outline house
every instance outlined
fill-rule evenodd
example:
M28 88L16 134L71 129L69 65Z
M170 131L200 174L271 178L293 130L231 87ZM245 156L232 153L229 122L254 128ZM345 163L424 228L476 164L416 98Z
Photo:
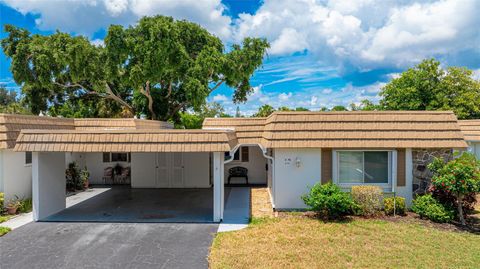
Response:
M135 129L152 129L173 128L171 124L163 122L133 119L73 119L7 114L0 114L0 192L4 192L6 201L17 197L21 199L32 197L32 151L14 151L15 142L21 130L35 129L40 130L96 130ZM75 153L69 152L65 154L66 164L76 160L81 168L88 166L91 174L92 184L101 184L104 168L115 164L126 165L129 161L127 153L109 153L111 152L84 155L80 153ZM108 160L103 156L109 154Z
M472 153L480 160L480 119L475 119L477 120L459 120L458 122L460 126L462 132L468 145L469 146L468 151Z
M162 190L162 196L171 198L161 201L170 204L168 213L161 216L193 214L206 209L209 213L209 221L222 221L225 202L231 189L224 186L228 183L229 169L238 166L248 168L249 184L265 184L270 191L273 206L278 210L306 208L300 197L315 183L332 181L348 191L351 186L364 184L381 186L385 192L393 192L406 198L409 203L414 194L425 191L431 174L425 166L436 156L451 159L453 150L468 148L453 112L423 112L374 111L369 112L276 112L265 118L207 118L201 130L179 130L160 122L129 120L130 128L121 120L110 120L73 119L70 128L34 129L22 129L15 142L15 152L32 152L32 188L35 220L45 220L65 209L65 164L73 160L92 171L92 183L102 183L101 175L105 167L125 160L131 169L131 178L128 184L132 191L113 197L115 201L127 201L134 190ZM101 199L88 209L102 215ZM134 210L145 213L147 218L159 216L158 212L150 213L136 205ZM235 178L231 183L244 183L242 178ZM152 209L165 204L147 204ZM157 199L160 194L152 194L151 199Z
M240 150L240 156L244 148L249 148L248 152L261 151L263 155L251 155L247 164L241 162L226 164L225 171L232 164L247 167L255 166L259 169L268 163L266 181L270 191L273 205L277 210L305 208L300 196L308 192L308 187L320 181L324 183L331 181L348 191L353 185L374 185L382 187L385 192L393 192L404 197L410 205L414 194L425 193L431 176L426 166L435 157L452 158L452 149L462 149L467 147L458 125L456 116L451 112L438 112L424 111L420 112L382 111L366 112L356 111L354 112L276 112L266 118L207 118L203 125L203 129L223 129L235 131L239 143L234 150Z

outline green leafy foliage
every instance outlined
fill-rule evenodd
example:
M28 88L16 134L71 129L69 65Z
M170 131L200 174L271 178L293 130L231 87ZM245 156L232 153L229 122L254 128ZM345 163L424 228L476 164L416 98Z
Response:
M184 129L201 129L203 122L205 118L222 117L231 117L230 115L226 114L224 109L222 105L216 102L214 102L203 105L199 111L193 112L188 112L188 111L180 113L180 122L175 125L175 128Z
M446 207L439 202L433 198L431 194L420 196L413 200L412 211L418 214L423 218L427 218L435 222L443 223L452 221L454 217L454 210Z
M351 190L351 195L354 202L357 206L355 212L357 215L368 216L374 216L378 214L381 210L382 206L381 202L383 197L383 193L381 188L376 186L353 186Z
M11 231L11 229L7 227L0 226L0 237L6 234Z
M471 119L480 117L480 81L475 80L472 76L473 71L463 67L449 67L443 70L439 62L433 59L429 59L423 61L414 67L409 69L383 87L380 93L381 98L380 105L384 110L453 110L459 119ZM365 107L372 108L369 105Z
M328 218L333 219L345 216L352 212L352 207L354 207L354 203L349 193L342 192L338 186L332 183L323 184L317 183L311 188L309 193L301 197L304 202L309 208L309 209L318 213L322 216Z
M31 33L24 29L9 25L5 26L6 36L1 42L4 53L11 61L11 69L15 82L22 86L22 91L29 108L33 114L49 110L61 115L71 116L76 110L89 115L93 114L104 115L90 105L105 99L110 101L104 105L115 103L114 113L125 116L142 115L152 119L179 121L179 113L190 109L199 110L210 93L222 85L226 85L234 89L233 99L235 103L246 101L248 95L252 90L249 80L253 73L262 63L266 50L270 44L264 39L247 37L239 44L233 44L227 53L221 40L197 24L164 16L142 17L135 25L127 27L113 25L109 27L103 46L94 46L87 38L59 32L46 36Z
M406 211L406 207L405 198L397 196L394 198L395 197L390 197L384 198L383 203L384 201L384 210L386 215L394 215L394 213L397 215L405 215Z
M2 192L0 192L0 211L3 210L4 206L4 193Z
M480 161L478 161L472 153L465 152L457 158L445 163L443 159L439 158L434 159L427 167L434 173L431 182L432 186L431 189L436 190L441 190L449 193L456 198L456 203L458 216L463 225L465 225L464 213L462 205L464 198L468 195L474 195L480 191Z
M26 213L31 212L33 207L32 206L32 199L30 198L26 198L28 199L24 199L20 200L20 204L18 208L18 212L21 213Z
M252 116L254 117L267 117L272 114L276 110L273 107L267 104L266 104L262 106L257 110L259 111Z
M8 90L2 85L0 85L0 113L15 114L30 114L26 107L25 107L23 102L19 99L16 92L12 90Z

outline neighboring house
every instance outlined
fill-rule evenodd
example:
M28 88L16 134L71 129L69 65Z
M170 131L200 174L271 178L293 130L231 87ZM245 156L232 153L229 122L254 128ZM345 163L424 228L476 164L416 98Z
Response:
M355 185L378 185L386 192L393 192L406 198L409 203L415 193L423 193L427 187L431 174L426 167L433 157L440 156L446 159L452 158L452 150L468 148L453 112L406 112L372 111L368 112L276 112L266 118L207 118L201 130L175 130L161 122L128 120L136 123L134 127L126 127L122 120L73 120L73 128L60 130L22 130L18 136L15 147L15 152L32 152L32 181L34 212L34 220L41 220L65 208L65 164L74 160L91 171L93 183L102 183L102 170L120 161L131 167L131 178L129 184L132 188L188 188L194 190L188 195L195 195L195 188L210 189L212 194L207 204L211 203L213 221L222 221L225 198L225 185L229 168L240 166L247 168L250 183L268 185L273 205L277 210L305 208L300 196L308 192L308 187L318 182L324 183L332 181L346 190ZM244 183L239 179L235 179L235 183ZM176 201L171 201L174 208Z
M480 119L475 119L477 120L459 120L458 122L460 126L461 130L464 135L465 139L469 146L468 151L472 153L480 160Z
M5 200L9 200L17 197L21 199L32 197L32 151L13 151L16 140L21 130L39 129L48 130L105 130L128 129L132 130L139 129L155 129L172 128L172 125L164 122L132 119L71 119L35 116L4 114L0 114L0 192L5 192ZM91 184L99 184L104 183L102 179L105 167L119 164L125 166L129 166L130 158L128 153L119 153L101 152L88 154L67 152L65 156L67 165L72 161L76 161L81 168L87 166L91 174ZM109 155L108 160L105 155Z

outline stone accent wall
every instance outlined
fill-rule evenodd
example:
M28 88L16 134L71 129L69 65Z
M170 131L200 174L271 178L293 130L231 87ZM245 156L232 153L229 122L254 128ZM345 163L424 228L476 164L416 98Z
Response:
M413 173L413 195L424 194L428 189L431 181L432 173L426 166L431 162L432 162L435 157L440 157L447 161L453 159L453 149L412 149Z

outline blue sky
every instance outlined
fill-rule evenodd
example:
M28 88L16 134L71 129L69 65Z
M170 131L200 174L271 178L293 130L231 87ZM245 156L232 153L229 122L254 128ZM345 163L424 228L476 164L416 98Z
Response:
M0 0L0 16L1 24L9 23L26 28L34 33L49 34L58 29L76 35L85 35L94 43L101 44L106 29L111 23L126 25L132 24L142 16L160 14L172 16L178 19L187 19L198 23L219 37L227 44L239 42L246 36L265 37L272 44L263 65L253 76L251 82L255 90L247 103L239 105L243 114L251 114L264 104L293 107L302 106L314 110L323 106L346 105L359 102L363 99L378 100L378 92L384 84L404 70L425 58L435 57L445 66L452 65L465 66L474 70L476 78L480 77L480 19L476 13L480 8L480 0L432 0L428 1L358 0L354 1L338 0L263 0L104 0ZM223 86L211 94L208 99L222 103L229 113L234 113L237 105L231 103L232 89ZM12 89L18 89L8 69L8 60L0 52L0 82ZM1 32L0 37L4 37L5 33Z

